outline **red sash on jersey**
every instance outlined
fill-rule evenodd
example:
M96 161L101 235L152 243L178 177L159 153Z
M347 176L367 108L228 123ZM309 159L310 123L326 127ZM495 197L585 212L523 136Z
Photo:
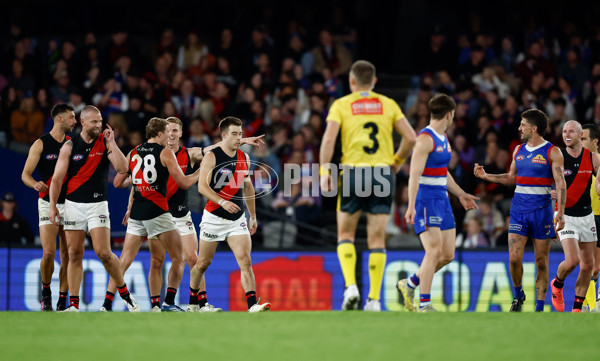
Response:
M587 189L587 186L591 177L593 173L593 168L591 158L591 152L587 149L584 148L582 158L578 169L577 174L571 184L567 189L567 199L566 203L565 208L569 208L576 204L581 197Z
M94 145L88 154L88 158L86 159L85 163L78 171L70 180L67 189L67 194L70 194L76 190L82 185L87 182L96 170L103 157L94 154L98 153L103 153L107 150L104 141L104 135L105 134L101 133L95 141ZM90 153L95 155L91 158L89 157Z
M233 175L226 186L221 189L218 193L219 196L227 201L231 199L243 185L245 178L248 173L248 167L245 156L244 152L238 149L237 154L236 168ZM222 206L209 200L205 208L209 213L217 209Z

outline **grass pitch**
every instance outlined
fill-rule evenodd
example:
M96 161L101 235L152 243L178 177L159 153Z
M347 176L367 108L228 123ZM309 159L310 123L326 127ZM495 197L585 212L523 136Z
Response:
M355 311L351 312L274 312L258 314L249 314L241 312L225 312L220 314L152 313L130 314L125 312L64 314L32 312L0 312L0 346L3 360L145 360L298 360L308 361L327 360L484 360L535 360L596 359L600 354L597 344L600 316L596 314L544 313L447 313L423 314L400 312L371 313Z

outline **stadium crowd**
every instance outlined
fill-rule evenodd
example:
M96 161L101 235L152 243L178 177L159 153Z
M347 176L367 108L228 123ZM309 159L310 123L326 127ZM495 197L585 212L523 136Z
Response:
M27 33L16 23L10 24L9 34L4 34L0 50L0 146L26 154L30 145L53 125L49 111L56 103L70 103L78 112L87 104L95 105L115 131L116 142L125 154L144 139L146 122L153 116L180 118L184 125L183 146L208 146L219 141L218 121L230 114L243 120L245 136L266 135L267 147L248 150L254 160L264 162L281 177L285 163L317 163L320 143L329 107L334 100L348 93L348 71L357 54L356 29L342 19L309 32L307 25L289 20L284 42L264 23L255 23L250 33L236 32L235 27L222 27L218 37L211 38L191 27L182 33L166 27L149 43L139 44L126 28L115 30L106 35L90 32L76 36ZM551 118L547 139L557 146L562 146L561 129L566 120L600 124L600 28L588 29L567 21L562 28L551 32L534 18L523 30L500 34L485 27L477 13L473 13L465 27L456 33L438 24L412 54L417 65L408 97L398 101L417 133L428 124L427 102L436 92L453 96L457 104L456 118L448 133L452 146L451 172L462 188L481 197L480 209L465 213L456 203L455 212L458 228L457 245L463 247L495 247L506 244L507 217L512 195L512 188L477 181L472 172L474 162L484 165L489 173L503 173L509 165L514 147L520 143L517 129L522 111L532 108L542 109ZM257 202L257 207L314 225L326 224L331 201L303 194L300 185L289 196L277 191ZM389 237L415 234L403 218L407 201L408 161L399 174L394 211L388 229ZM253 176L269 179L269 175L257 170Z

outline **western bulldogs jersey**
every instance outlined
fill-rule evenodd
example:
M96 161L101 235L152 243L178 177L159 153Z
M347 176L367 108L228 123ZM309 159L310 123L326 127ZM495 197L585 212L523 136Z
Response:
M136 147L130 154L130 162L129 166L134 190L133 202L130 217L136 220L149 220L169 212L169 208L166 196L167 192L167 184L169 177L168 169L161 164L160 155L165 146L155 143L150 143L146 142Z
M593 164L590 150L583 148L581 154L576 158L572 157L565 148L561 150L564 157L564 170L565 180L567 184L567 198L565 208L565 215L580 217L585 216L592 213L591 200L589 196L592 183Z
M95 140L88 144L83 139L80 134L75 135L72 140L73 145L68 169L67 192L66 199L74 202L83 203L94 203L106 200L108 177L109 162L104 134L101 133Z
M47 191L39 192L39 198L43 198L44 200L49 201L49 189L53 175L60 151L60 149L66 141L72 139L68 136L65 136L65 138L61 143L55 140L49 132L40 137L43 147L37 166L41 181L48 185ZM57 203L64 203L66 192L66 186L63 184Z
M209 200L208 201L205 210L219 217L230 220L238 220L243 214L243 183L245 178L248 174L248 164L244 152L238 149L233 157L228 156L220 146L212 150L216 160L216 164L209 185L221 198L232 202L239 206L241 210L233 214L229 213L219 205Z
M434 147L427 159L423 173L419 180L419 189L417 194L417 198L434 198L447 197L447 179L448 167L451 157L451 148L446 134L442 135L439 134L429 126L421 131L418 135L425 134L431 137L434 143Z
M169 210L173 217L179 218L184 216L189 212L188 199L188 191L180 188L171 176L169 176L167 186L167 192L166 196L168 201ZM178 151L175 153L178 164L185 176L192 173L190 158L187 148L181 146Z
M514 157L516 168L516 187L514 196L512 202L511 212L523 213L532 211L536 209L543 208L551 204L551 198L550 193L554 180L551 167L550 152L554 145L546 141L545 142L533 148L531 148L525 144L519 145Z

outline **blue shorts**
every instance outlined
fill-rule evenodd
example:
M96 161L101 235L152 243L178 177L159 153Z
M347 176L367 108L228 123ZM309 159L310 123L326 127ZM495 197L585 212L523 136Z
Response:
M417 235L427 230L428 227L438 227L442 230L446 230L456 228L455 222L451 206L448 197L443 198L423 199L417 199L415 205L416 211L414 228Z
M529 212L521 213L511 211L510 216L509 233L513 233L528 237L535 239L548 239L556 237L555 229L553 225L554 220L553 217L552 205Z

